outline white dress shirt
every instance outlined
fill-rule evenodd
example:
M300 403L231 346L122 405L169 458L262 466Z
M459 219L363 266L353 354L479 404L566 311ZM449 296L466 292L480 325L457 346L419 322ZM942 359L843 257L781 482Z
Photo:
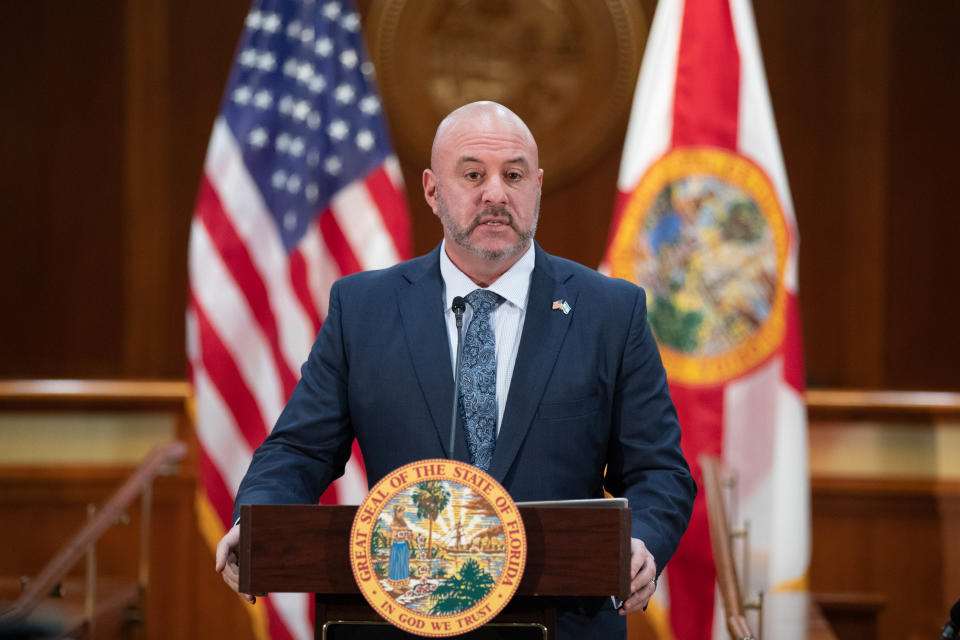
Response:
M512 267L486 289L503 297L505 301L491 313L490 319L495 338L497 369L496 393L498 408L497 435L500 430L521 336L529 294L530 283L535 261L535 254L532 243L530 247ZM455 317L452 310L452 302L457 295L463 297L479 287L451 261L446 252L444 240L440 254L440 269L443 282L444 310L454 376L456 367L457 333ZM469 303L464 314L463 330L464 336L472 318L472 310Z

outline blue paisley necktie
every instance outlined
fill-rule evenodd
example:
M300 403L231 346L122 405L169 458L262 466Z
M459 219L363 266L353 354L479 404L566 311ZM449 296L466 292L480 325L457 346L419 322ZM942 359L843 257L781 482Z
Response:
M505 301L496 293L477 288L465 297L473 310L473 315L464 339L460 385L459 411L465 427L467 443L473 465L485 471L489 469L495 446L498 409L496 394L496 361L495 338L490 323L490 313Z

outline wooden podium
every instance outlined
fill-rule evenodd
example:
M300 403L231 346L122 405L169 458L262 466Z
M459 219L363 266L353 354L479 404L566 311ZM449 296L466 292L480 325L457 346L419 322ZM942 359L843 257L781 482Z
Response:
M316 594L315 638L327 640L398 638L414 637L387 624L367 603L356 586L348 559L350 530L357 507L310 505L242 505L239 555L241 592L257 595L279 592L311 592ZM550 506L520 506L528 547L526 568L516 594L504 610L488 624L462 638L535 638L549 640L555 639L556 597L614 595L625 601L629 592L630 540L630 509L611 499L612 507Z

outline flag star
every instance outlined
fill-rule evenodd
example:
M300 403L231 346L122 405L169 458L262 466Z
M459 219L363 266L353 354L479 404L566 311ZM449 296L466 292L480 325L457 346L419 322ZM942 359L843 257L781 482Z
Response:
M355 94L354 88L349 83L344 83L335 88L334 95L335 99L340 103L346 105L353 101Z
M259 127L250 132L248 139L250 145L257 148L261 148L265 147L269 140L268 134L265 128Z
M311 111L310 103L306 100L302 100L297 102L293 109L293 116L296 120L301 121L305 120Z
M307 27L301 30L300 39L302 43L306 45L314 41L315 33L314 28Z
M360 69L363 74L368 77L372 76L374 73L374 65L369 61L365 61L361 64Z
M262 18L260 12L257 10L252 10L248 15L245 21L245 26L253 30L257 29L261 26Z
M337 175L342 168L342 163L340 159L336 156L330 156L325 160L324 164L324 168L326 172L332 175Z
M247 67L252 67L256 65L258 58L258 52L254 49L245 49L241 52L240 59L240 65Z
M232 95L233 101L240 105L244 105L248 104L252 96L252 92L250 88L244 85L235 89Z
M292 195L297 194L300 190L302 183L300 177L294 174L289 177L286 184L287 191Z
M362 112L367 115L374 115L379 111L380 103L377 97L370 95L360 100L359 107Z
M289 210L284 214L283 221L283 225L285 229L289 232L295 230L297 223L297 216L295 211Z
M265 89L262 89L256 93L253 99L253 103L256 108L266 110L272 105L272 97L269 91Z
M324 4L322 11L324 16L329 20L336 20L340 16L341 12L341 5L337 2L328 2Z
M303 62L298 68L296 74L297 80L306 83L314 76L314 71L312 66L307 62Z
M375 141L373 133L366 129L362 129L356 136L355 141L358 147L359 148L364 151L368 151L373 148Z
M294 20L289 23L286 30L286 33L289 38L296 38L300 35L301 29L301 24L298 20Z
M278 109L279 107L280 114L289 115L292 113L294 106L295 102L291 96L286 95L281 98Z
M322 93L326 86L326 81L322 75L315 75L309 80L308 86L311 91L316 94Z
M308 200L312 203L316 202L319 196L319 186L315 183L309 183L305 189L305 195Z
M341 65L348 69L352 69L356 67L359 60L356 52L352 49L347 49L342 52L339 58Z
M299 157L304 153L305 145L303 139L299 137L295 137L290 141L289 150L290 154L295 157Z
M263 30L269 33L276 33L280 26L281 22L279 15L275 13L271 13L264 18L261 25Z
M282 133L276 138L275 145L276 149L281 152L285 152L289 149L291 137L286 133Z
M307 162L310 167L316 167L319 165L320 155L317 150L313 149L307 155Z
M343 141L349 133L349 127L348 123L341 119L336 119L331 122L326 132L336 141Z
M273 53L268 51L263 53L260 57L256 67L264 71L273 71L276 67L276 59Z
M290 77L295 77L297 73L299 68L299 64L297 58L289 58L284 62L283 69L283 73Z
M352 12L345 15L341 21L341 26L346 30L352 32L358 32L360 25L360 20L358 14L354 12Z
M281 169L279 169L273 173L271 180L272 186L277 189L283 188L286 183L287 179L287 174Z
M307 124L310 129L315 131L319 129L322 121L319 113L315 111L311 111L307 118Z
M315 53L322 57L327 57L333 52L333 42L331 38L324 36L316 41L315 48Z

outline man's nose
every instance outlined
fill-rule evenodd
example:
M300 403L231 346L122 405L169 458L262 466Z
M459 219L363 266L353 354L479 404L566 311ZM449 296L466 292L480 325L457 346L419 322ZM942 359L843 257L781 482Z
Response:
M491 204L502 205L507 203L507 197L502 178L499 174L494 174L489 177L484 184L483 197L484 204Z

